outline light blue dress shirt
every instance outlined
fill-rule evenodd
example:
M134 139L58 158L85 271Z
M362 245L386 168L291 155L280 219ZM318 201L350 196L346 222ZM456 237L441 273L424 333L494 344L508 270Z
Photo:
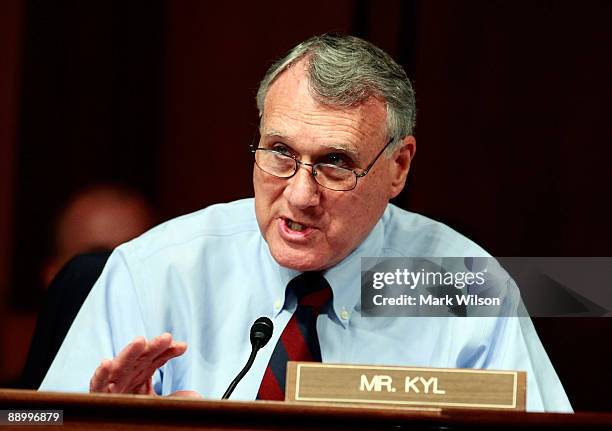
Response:
M90 378L102 359L114 357L137 336L154 337L167 331L176 339L189 343L187 352L160 368L154 377L154 389L159 394L166 395L178 390L194 390L208 398L220 398L229 384L244 365L250 353L249 328L260 315L272 318L275 329L271 340L260 352L252 368L233 393L232 399L254 400L277 339L297 306L292 294L285 298L286 284L299 273L277 265L256 223L253 198L207 208L167 222L115 249L79 313L41 386L41 390L87 392ZM489 256L483 249L445 225L389 204L383 216L363 243L339 264L324 273L333 290L333 310L318 317L317 326L323 362L523 370L528 372L528 411L571 411L571 406L529 318L455 317L410 317L384 318L362 317L360 313L360 258L368 256Z

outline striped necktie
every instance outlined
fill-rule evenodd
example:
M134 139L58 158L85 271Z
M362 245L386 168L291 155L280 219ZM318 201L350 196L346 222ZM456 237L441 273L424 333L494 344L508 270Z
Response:
M298 299L297 309L287 324L276 345L260 386L257 399L264 400L285 400L285 384L287 361L321 361L321 352L316 329L316 321L319 314L330 301L332 296L331 288L328 282L319 272L307 272L301 274L290 281L287 287L287 294L292 290Z

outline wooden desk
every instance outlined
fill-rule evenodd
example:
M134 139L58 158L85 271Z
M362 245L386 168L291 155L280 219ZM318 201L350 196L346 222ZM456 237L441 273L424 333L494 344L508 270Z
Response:
M409 409L354 406L333 406L298 403L268 402L207 401L191 399L124 395L47 393L17 390L0 390L0 410L39 410L44 409L64 411L64 425L59 426L23 425L10 425L0 426L0 431L12 429L19 430L33 429L40 431L55 429L118 430L132 429L177 430L198 428L212 430L333 430L470 429L612 429L612 413L547 414L465 410Z

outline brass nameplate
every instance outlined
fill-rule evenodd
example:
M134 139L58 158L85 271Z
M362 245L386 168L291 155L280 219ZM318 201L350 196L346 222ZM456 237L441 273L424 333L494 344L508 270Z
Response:
M286 401L297 401L407 406L517 410L524 411L526 402L526 371L497 371L489 370L404 367L328 364L290 361L287 366Z

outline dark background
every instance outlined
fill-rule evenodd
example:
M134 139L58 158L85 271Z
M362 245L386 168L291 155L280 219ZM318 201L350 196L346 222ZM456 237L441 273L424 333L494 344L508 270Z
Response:
M321 0L298 3L274 1L252 3L153 0L105 1L6 0L0 4L0 307L3 311L0 382L13 380L19 372L42 294L37 269L48 250L51 220L70 193L90 182L105 180L122 182L141 189L166 219L216 203L252 195L250 154L246 151L257 120L254 98L259 80L273 59L311 35L334 31L362 36L384 49L400 62L413 80L417 96L417 153L406 189L395 203L449 224L498 256L612 256L611 162L611 43L612 1L408 1ZM538 330L577 410L611 410L612 401L604 388L611 383L610 319L538 320Z

